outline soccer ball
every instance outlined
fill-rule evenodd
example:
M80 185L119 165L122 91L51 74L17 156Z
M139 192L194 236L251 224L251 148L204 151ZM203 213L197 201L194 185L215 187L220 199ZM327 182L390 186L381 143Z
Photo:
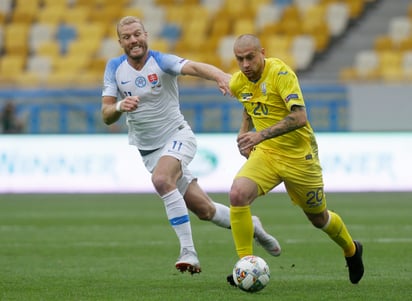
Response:
M234 265L233 272L233 277L234 281L238 288L244 291L249 292L257 292L261 290L266 287L269 282L270 278L270 272L268 264L260 257L251 255L242 258Z

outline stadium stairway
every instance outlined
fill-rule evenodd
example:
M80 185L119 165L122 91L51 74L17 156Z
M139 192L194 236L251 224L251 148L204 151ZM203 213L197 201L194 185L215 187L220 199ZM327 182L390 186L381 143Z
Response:
M404 15L410 4L410 0L396 0L396 5L391 1L378 0L374 3L372 2L360 19L347 30L346 34L335 42L328 51L318 58L311 68L300 75L301 81L306 83L315 82L337 82L339 79L339 72L345 67L352 66L357 52L367 49L373 49L374 42L377 36L387 33L390 20L394 17Z

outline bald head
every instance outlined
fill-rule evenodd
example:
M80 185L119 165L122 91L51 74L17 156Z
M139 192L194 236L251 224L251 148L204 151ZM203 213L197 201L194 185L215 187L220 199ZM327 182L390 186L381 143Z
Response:
M258 37L252 34L243 34L245 35L241 35L235 40L234 47L234 48L235 53L237 49L246 49L244 48L252 49L256 51L260 51L262 48L260 41Z

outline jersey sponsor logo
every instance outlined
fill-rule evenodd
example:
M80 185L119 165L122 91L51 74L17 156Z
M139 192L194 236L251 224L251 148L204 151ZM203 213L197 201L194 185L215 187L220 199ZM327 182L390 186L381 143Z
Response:
M299 98L298 94L290 94L286 97L285 101L286 103L290 101L292 99L297 99Z
M146 79L142 76L140 76L136 78L135 83L137 87L142 88L146 86Z
M249 92L245 93L241 93L241 101L247 101L249 100L253 97L253 93Z
M277 73L279 74L277 75L287 75L288 73L288 71L281 71Z

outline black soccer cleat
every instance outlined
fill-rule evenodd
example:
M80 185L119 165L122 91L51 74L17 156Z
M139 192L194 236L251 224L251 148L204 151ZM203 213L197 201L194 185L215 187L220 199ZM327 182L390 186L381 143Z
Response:
M363 248L362 244L358 241L354 240L354 242L356 249L355 254L351 257L345 257L347 265L349 272L349 278L351 282L351 283L356 284L360 281L363 276L364 272L364 267L362 259Z
M227 276L227 282L232 286L237 287L237 286L234 281L233 274L231 274Z

